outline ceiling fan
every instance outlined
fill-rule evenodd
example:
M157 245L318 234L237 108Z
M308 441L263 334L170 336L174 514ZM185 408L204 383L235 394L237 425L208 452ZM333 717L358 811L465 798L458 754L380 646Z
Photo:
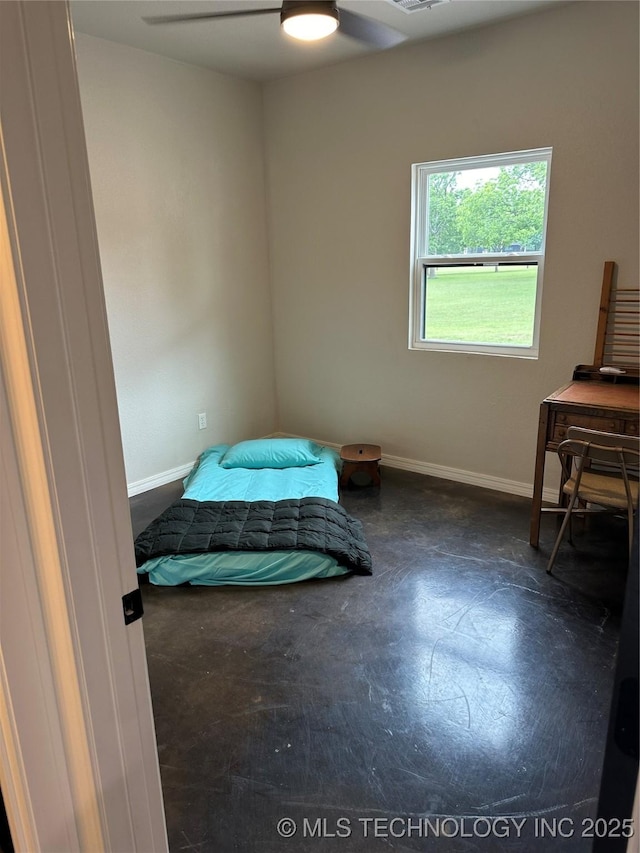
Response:
M268 14L279 13L282 29L290 36L305 41L314 41L326 37L336 30L371 47L382 49L391 47L405 40L406 35L377 21L344 9L338 10L335 0L284 0L281 7L222 12L207 12L146 17L142 19L148 24L166 24L202 20L210 20L234 17L245 17Z

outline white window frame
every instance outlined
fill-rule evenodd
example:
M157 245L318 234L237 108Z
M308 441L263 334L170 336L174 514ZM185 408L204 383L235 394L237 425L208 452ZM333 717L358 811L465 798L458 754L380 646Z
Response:
M488 355L537 359L539 352L540 324L552 151L551 147L505 153L427 162L412 165L411 220L411 243L409 341L409 350L474 353ZM533 162L547 162L543 224L543 235L540 250L536 252L484 254L476 253L467 253L452 255L435 255L428 252L428 226L429 206L428 183L429 175L457 171L513 165ZM522 346L428 340L423 337L427 266L457 266L461 264L480 264L493 266L506 263L537 264L537 276L532 345Z

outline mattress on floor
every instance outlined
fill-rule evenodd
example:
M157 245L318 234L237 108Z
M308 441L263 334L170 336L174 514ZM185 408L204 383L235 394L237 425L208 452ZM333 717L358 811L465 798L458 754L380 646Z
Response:
M184 481L184 490L183 498L201 501L234 500L238 501L281 500L289 498L322 497L338 502L338 474L341 464L339 455L331 448L321 447L319 453L320 463L298 467L249 469L245 468L225 469L219 463L230 445L217 445L204 451L193 470Z
M350 570L339 564L335 558L317 552L275 551L237 554L227 553L214 553L161 557L147 561L137 572L147 573L151 584L172 586L185 583L210 586L227 585L244 585L248 586L285 584L304 580L334 577L349 574Z
M187 583L194 585L276 585L318 578L334 577L349 574L350 570L328 555L311 551L223 552L166 556L149 560L138 568L138 573L147 575L151 584L171 586ZM205 450L193 470L184 481L183 498L200 501L277 501L289 498L322 497L338 502L338 475L341 463L338 453L327 447L320 448L318 464L280 469L224 469L219 463L230 445L221 444Z

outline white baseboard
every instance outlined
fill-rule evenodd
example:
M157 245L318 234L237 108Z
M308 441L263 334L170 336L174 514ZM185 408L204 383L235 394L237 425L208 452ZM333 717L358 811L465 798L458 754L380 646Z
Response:
M523 497L532 498L533 492L533 484L509 480L488 475L391 455L382 453L381 464L390 467L489 489ZM543 490L543 500L554 504L557 503L557 489L548 488ZM317 443L339 450L342 445L317 439L310 439ZM275 436L288 437L301 437L286 433L274 433Z
M531 498L533 491L533 484L509 480L488 475L391 455L382 453L381 465L480 487L514 495ZM132 483L128 484L128 496L131 497L185 477L192 469L195 461L187 464ZM557 489L548 488L543 490L543 500L555 504L557 500ZM339 451L342 445L313 438L311 440ZM306 436L299 436L288 433L276 432L271 437L309 438Z
M468 484L523 497L532 498L533 492L533 484L519 482L468 471L383 454L381 462L391 467L410 471L449 480ZM551 489L543 489L543 500L555 503L557 499L557 490Z
M193 467L195 462L190 463L177 467L147 478L127 484L127 489L129 497L145 492L174 481L186 477Z

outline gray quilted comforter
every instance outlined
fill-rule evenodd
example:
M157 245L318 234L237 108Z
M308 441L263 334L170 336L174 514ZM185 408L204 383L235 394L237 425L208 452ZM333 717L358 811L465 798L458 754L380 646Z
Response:
M176 554L189 554L216 551L310 550L327 554L352 571L361 574L371 574L371 556L364 538L361 523L352 517L338 504L326 498L313 497L273 501L212 501L202 502L186 499L176 501L147 527L135 540L136 563L138 567L151 558Z

